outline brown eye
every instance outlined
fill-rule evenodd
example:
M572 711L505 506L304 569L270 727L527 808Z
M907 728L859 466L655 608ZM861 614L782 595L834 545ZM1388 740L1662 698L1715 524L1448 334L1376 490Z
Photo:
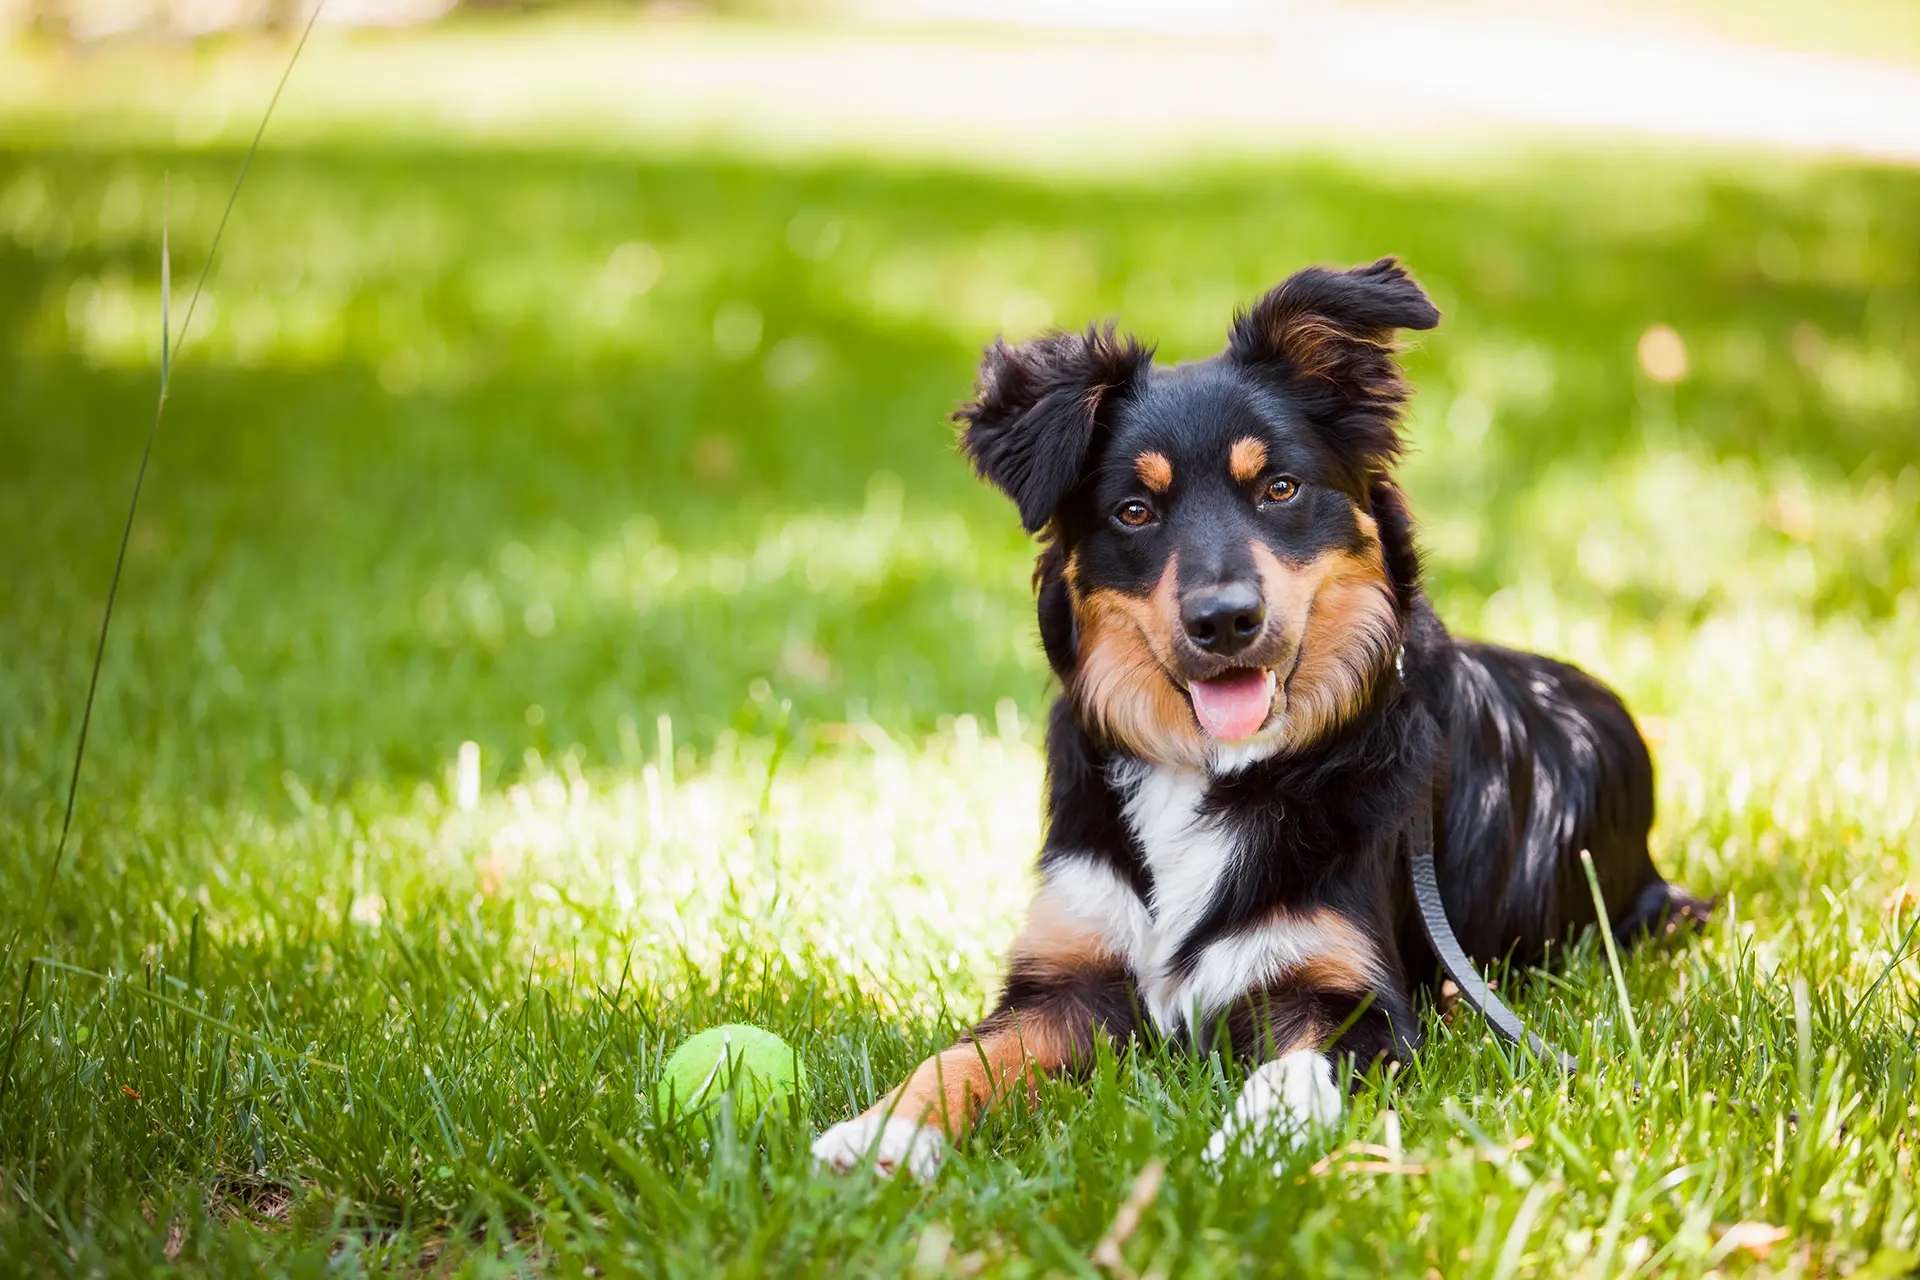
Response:
M1271 503L1283 503L1291 501L1298 493L1298 482L1291 478L1283 476L1275 479L1268 484L1263 494L1263 501Z
M1145 503L1138 500L1129 500L1119 506L1115 512L1114 518L1122 524L1129 527L1138 528L1152 523L1155 518L1154 511Z

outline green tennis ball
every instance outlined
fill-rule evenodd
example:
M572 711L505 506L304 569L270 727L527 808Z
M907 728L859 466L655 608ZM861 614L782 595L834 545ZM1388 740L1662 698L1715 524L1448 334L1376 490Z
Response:
M703 1125L718 1116L724 1099L730 1097L737 1124L748 1126L770 1111L780 1114L805 1087L805 1069L795 1049L777 1034L746 1024L729 1024L702 1031L681 1044L668 1058L654 1089L655 1113L684 1127Z

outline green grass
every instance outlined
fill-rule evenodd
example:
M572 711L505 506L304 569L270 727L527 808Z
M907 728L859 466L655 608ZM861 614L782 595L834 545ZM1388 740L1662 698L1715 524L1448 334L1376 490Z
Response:
M1055 181L850 160L786 164L642 150L533 150L317 130L263 155L234 214L205 322L185 346L127 571L69 858L34 933L107 572L156 384L160 180L171 173L176 290L207 248L239 151L116 142L52 112L7 126L0 169L0 926L8 1012L39 955L0 1121L0 1256L27 1273L889 1274L1080 1274L1140 1169L1164 1160L1167 1181L1123 1252L1137 1274L1516 1275L1905 1274L1920 1248L1913 1067L1920 1013L1912 908L1882 906L1920 865L1920 176L1599 152L1523 156L1460 171L1286 159ZM1027 891L1041 777L1035 725L1049 695L1028 612L1028 555L1010 512L971 482L942 421L993 331L1119 313L1177 357L1217 346L1231 306L1303 262L1405 255L1449 316L1408 358L1418 391L1406 479L1424 522L1434 596L1456 628L1573 657L1620 686L1656 739L1661 866L1725 905L1705 937L1628 960L1640 1057L1592 944L1516 991L1524 1015L1589 1065L1570 1087L1524 1072L1465 1015L1440 1021L1392 1093L1362 1092L1337 1142L1385 1142L1390 1105L1412 1173L1198 1162L1234 1082L1217 1063L1126 1058L985 1126L930 1187L814 1177L790 1127L696 1141L661 1127L645 1100L664 1053L697 1027L745 1018L788 1035L808 1057L812 1123L842 1119L982 1010ZM1690 375L1669 387L1637 372L1635 342L1654 323L1683 335ZM457 803L453 761L464 741L480 745L479 803ZM1722 1238L1741 1221L1788 1232L1763 1258Z

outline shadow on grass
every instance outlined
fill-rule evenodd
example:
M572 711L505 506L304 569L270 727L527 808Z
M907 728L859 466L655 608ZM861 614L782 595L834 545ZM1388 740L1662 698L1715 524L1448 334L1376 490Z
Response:
M810 725L866 717L910 731L1011 698L1030 715L1045 693L1026 603L1026 550L1009 513L972 483L943 423L991 334L1117 313L1177 358L1217 346L1232 308L1298 264L1402 254L1449 316L1408 358L1419 391L1409 481L1435 532L1435 594L1469 602L1535 572L1588 612L1656 621L1710 612L1721 583L1687 594L1665 572L1704 528L1753 527L1709 569L1779 561L1809 534L1768 495L1805 480L1817 500L1899 480L1919 463L1920 179L1892 172L1545 158L1440 178L1310 163L1208 170L1147 183L1067 186L850 164L795 168L602 156L344 148L268 153L243 192L202 327L185 350L139 527L102 708L99 768L137 790L276 793L284 771L326 788L365 776L431 777L469 737L508 773L526 748L617 761L667 712L684 742L759 730L781 697ZM14 561L0 588L0 797L16 808L60 774L104 578L152 393L160 174L172 173L176 285L203 252L239 156L225 152L113 154L19 141L0 158L0 534ZM1810 610L1884 617L1914 581L1913 513L1892 500L1804 594ZM1633 495L1652 515L1597 578L1571 517L1601 520L1629 486L1673 476L1675 457L1755 510L1719 514L1720 492ZM1636 369L1636 342L1656 323L1683 335L1688 376L1662 385Z

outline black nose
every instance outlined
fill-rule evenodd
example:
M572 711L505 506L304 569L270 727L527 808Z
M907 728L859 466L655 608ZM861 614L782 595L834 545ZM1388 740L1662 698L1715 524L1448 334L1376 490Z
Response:
M1231 656L1246 648L1261 633L1265 618L1264 601L1258 589L1249 583L1231 583L1194 592L1182 601L1182 623L1189 638L1199 649L1221 656Z

